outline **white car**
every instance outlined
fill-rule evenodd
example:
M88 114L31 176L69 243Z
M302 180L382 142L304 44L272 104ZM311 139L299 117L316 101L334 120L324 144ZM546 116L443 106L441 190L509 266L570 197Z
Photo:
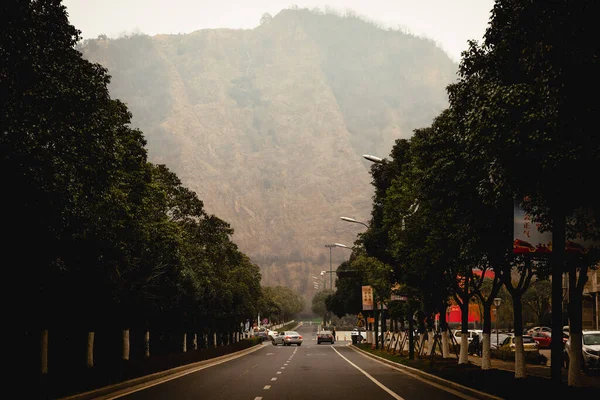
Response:
M584 330L582 333L582 359L583 363L582 368L584 371L593 370L600 370L600 330ZM571 343L570 344L570 337L565 344L564 352L565 362L565 367L569 367L569 351Z
M272 341L278 334L278 332L268 329L267 330L268 339Z
M481 330L477 330L469 329L468 332L468 336L467 338L469 343L472 341L475 336L479 336L481 343L483 336L483 331ZM459 345L461 344L462 337L462 333L460 329L458 329L454 331L454 337Z

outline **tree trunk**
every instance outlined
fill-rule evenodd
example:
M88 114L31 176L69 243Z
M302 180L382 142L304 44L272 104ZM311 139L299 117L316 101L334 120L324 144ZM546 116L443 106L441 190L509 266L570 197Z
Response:
M94 364L94 341L95 333L93 332L88 332L87 345L87 357L86 364L88 368L93 368Z
M194 333L193 338L193 350L197 350L198 348L198 337L197 333Z
M564 269L565 249L565 214L559 204L554 204L552 210L552 243L551 266L552 292L552 319L551 326L552 332L556 332L551 341L551 380L557 383L561 383L562 355L562 337L557 333L562 332L563 321L562 302L562 277Z
M587 268L582 269L579 274L580 285L577 284L577 270L574 268L569 271L569 300L568 307L569 319L570 347L569 351L568 386L577 387L582 387L581 374L581 369L583 364L582 349L582 289L585 283L587 276Z
M217 333L215 332L213 332L213 343L215 348L218 347L217 337Z
M184 332L183 334L182 347L182 351L183 353L187 352L187 333Z
M434 347L435 337L434 339L435 332L432 327L428 332L428 353L429 355L433 354L435 350Z
M444 312L440 312L440 325L442 329L442 333L441 337L442 343L442 357L445 358L449 358L449 339L448 335L449 333L449 329L446 317L446 313Z
M127 328L122 330L122 360L126 361L129 360L130 354L130 343L129 336L130 330Z
M412 311L412 307L409 307L409 319L408 317L409 325L408 329L409 339L408 341L409 345L409 359L414 359L414 339L413 335L414 331L414 315Z
M41 332L40 343L40 371L42 375L48 374L48 355L49 337L49 333L47 328Z
M374 314L374 322L375 342L375 348L379 350L379 313L375 311ZM377 305L373 308L376 310L377 309Z
M484 302L483 305L483 314L484 312L483 325L482 362L482 369L487 370L491 369L491 357L490 338L492 321L491 320L491 304L488 302Z
M523 333L522 314L522 309L521 294L513 293L512 296L513 303L514 323L515 360L515 378L519 379L526 378L527 374L526 371L525 354L523 344L522 331Z
M460 299L463 301L459 304L461 311L461 338L460 349L459 364L468 364L468 307L469 303L468 300Z
M150 333L148 328L145 332L144 339L144 356L145 358L149 358L150 356Z

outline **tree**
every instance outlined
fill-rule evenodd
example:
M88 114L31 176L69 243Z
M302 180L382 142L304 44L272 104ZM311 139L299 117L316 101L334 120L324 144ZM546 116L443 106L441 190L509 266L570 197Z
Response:
M552 330L559 332L562 324L561 299L561 279L565 264L565 246L566 217L579 209L593 207L593 195L590 187L579 172L593 169L600 157L600 139L589 131L598 112L598 102L587 102L579 91L582 86L593 92L600 88L600 79L595 72L598 68L598 48L590 35L596 25L592 17L599 9L597 2L585 1L575 6L567 2L547 2L542 5L530 0L497 0L482 45L471 43L469 50L464 53L460 68L460 81L478 81L479 91L472 91L465 119L471 143L478 143L481 151L494 161L495 179L502 182L517 199L530 198L532 202L529 210L537 221L553 232L552 281ZM552 380L560 381L560 372L562 339L556 337L552 344ZM569 385L578 386L578 371L570 371ZM580 326L571 327L572 334L579 335ZM573 312L579 314L581 309L573 308ZM524 169L521 160L528 160Z
M268 13L264 13L261 17L260 21L260 25L264 25L268 23L272 20L273 17Z
M544 325L544 322L549 313L550 308L551 290L551 282L547 280L535 280L530 286L529 290L523 294L522 301L525 307L531 311L535 315L536 321L538 325Z

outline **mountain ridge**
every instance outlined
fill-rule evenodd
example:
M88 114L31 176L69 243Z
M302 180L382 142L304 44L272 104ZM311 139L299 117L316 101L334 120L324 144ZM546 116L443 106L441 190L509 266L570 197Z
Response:
M432 41L391 30L383 30L358 18L316 13L306 10L284 10L253 29L206 29L183 35L137 35L115 39L86 40L81 49L86 58L104 65L113 77L110 87L112 96L124 101L133 113L133 124L143 131L148 141L149 157L152 162L166 164L203 200L207 211L231 223L235 231L233 239L261 268L264 285L288 285L308 297L312 290L312 276L329 269L329 251L324 244L338 242L351 246L362 226L341 221L339 217L350 216L366 222L370 217L372 189L368 163L360 155L367 153L386 157L396 139L410 137L412 130L427 125L448 104L444 87L454 79L457 65ZM349 256L349 250L336 248L331 252L333 268Z

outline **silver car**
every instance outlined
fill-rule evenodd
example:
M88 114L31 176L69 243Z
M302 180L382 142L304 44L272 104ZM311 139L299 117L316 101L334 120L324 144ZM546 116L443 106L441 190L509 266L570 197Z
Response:
M272 345L276 345L280 344L290 346L291 344L295 344L300 347L302 343L302 336L298 332L292 331L285 331L280 333L272 339Z

